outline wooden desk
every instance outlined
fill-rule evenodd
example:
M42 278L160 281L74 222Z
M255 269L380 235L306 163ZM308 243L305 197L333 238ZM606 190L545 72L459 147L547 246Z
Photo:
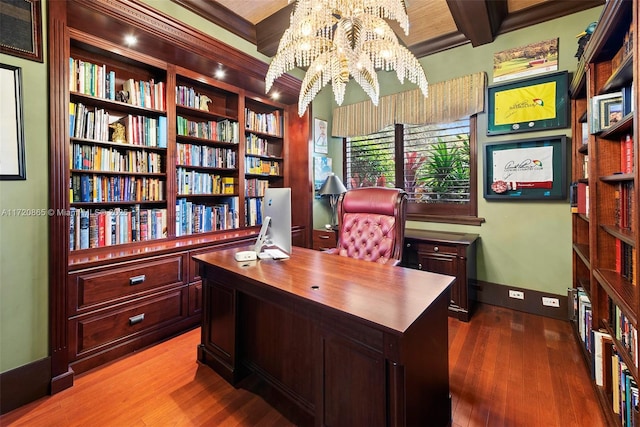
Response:
M448 369L448 334L447 311L450 285L454 277L357 260L294 246L291 259L236 262L233 257L237 249L222 250L196 256L204 280L202 340L198 352L198 360L209 366L234 385L251 373L257 374L306 417L309 424L332 426L394 426L415 425L448 426L451 420Z

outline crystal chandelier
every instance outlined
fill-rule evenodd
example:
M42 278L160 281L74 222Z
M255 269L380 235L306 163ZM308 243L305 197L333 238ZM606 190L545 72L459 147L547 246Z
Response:
M397 37L385 20L395 20L408 35L409 23L404 0L288 0L297 2L290 19L290 26L284 33L266 76L266 93L270 90L276 78L296 67L307 68L299 97L298 112L301 117L309 104L321 89L331 81L336 102L341 105L344 99L345 89L351 75L377 107L379 98L379 85L375 69L389 71L394 69L401 84L406 79L418 85L424 96L428 96L428 85L423 69L418 61L407 48L399 44Z

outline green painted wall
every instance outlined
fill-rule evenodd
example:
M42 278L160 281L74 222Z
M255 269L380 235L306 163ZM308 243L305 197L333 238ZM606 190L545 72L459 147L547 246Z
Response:
M477 214L487 220L480 226L469 226L409 221L406 227L476 233L481 236L478 252L478 279L499 284L541 291L553 294L564 295L572 280L571 217L568 201L522 202L488 202L480 195ZM429 56L420 60L425 70L428 81L434 83L485 70L490 85L492 81L493 53L553 37L559 37L559 70L575 71L578 60L574 57L577 47L577 36L590 22L597 21L601 11L599 7L497 37L493 43L474 48L467 45ZM486 136L487 116L483 113L478 115L478 193L482 195L483 159L484 144L494 142L562 134L571 135L571 128L551 131L522 133L514 136ZM379 73L381 96L415 88L410 82L401 86L394 73ZM333 138L330 144L334 172L342 177L342 154L341 139ZM352 81L347 88L344 105L368 99L360 87ZM328 203L314 205L314 227L320 227L327 221ZM322 104L313 103L315 116L329 116L326 95L331 99L331 87L322 90Z
M478 213L488 220L482 227L468 227L410 223L410 227L423 227L476 232L482 235L479 262L479 279L559 293L569 286L571 277L570 217L567 203L487 203L481 198ZM22 216L0 215L0 373L46 357L48 353L48 222L46 216ZM48 205L48 154L47 65L0 54L0 62L22 67L24 98L24 119L27 181L0 181L0 213L5 209L46 209ZM556 35L560 38L560 69L575 69L575 35L599 16L599 8L553 22L499 37L493 44L473 49L467 46L422 59L429 81L435 82L485 69L490 74L493 52ZM253 46L167 0L145 0L152 6L231 45L235 46L262 60L266 60ZM328 88L320 93L313 104L313 117L327 119L331 129L331 111L334 106L332 91ZM314 205L314 226L321 226L329 221L329 209L325 200L315 200ZM341 176L342 164L341 139L332 138L329 145L329 154L333 159L334 170ZM382 95L408 89L385 76L381 76ZM486 125L486 116L480 115L480 147L491 138L483 136ZM364 99L364 93L348 89L347 103ZM43 19L44 46L46 46L46 19ZM47 0L43 0L43 17L46 17Z
M0 53L0 63L21 67L23 98L23 121L26 167L26 181L0 181L0 373L48 356L48 218L46 214L48 203L48 111L47 64L22 59ZM43 1L43 16L45 16L46 5ZM46 46L46 30L44 32L44 46ZM0 103L0 115L3 108Z

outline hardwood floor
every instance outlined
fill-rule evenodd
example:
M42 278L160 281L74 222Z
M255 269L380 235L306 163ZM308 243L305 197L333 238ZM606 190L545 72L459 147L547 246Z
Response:
M596 427L605 425L588 373L569 323L488 305L481 305L468 324L449 318L450 374L454 427L499 426L529 426ZM234 389L210 369L196 363L196 347L200 339L200 329L195 329L175 338L78 376L73 387L55 395L46 397L17 409L0 417L0 425L5 426L255 426L290 426L289 422L261 398L243 389Z

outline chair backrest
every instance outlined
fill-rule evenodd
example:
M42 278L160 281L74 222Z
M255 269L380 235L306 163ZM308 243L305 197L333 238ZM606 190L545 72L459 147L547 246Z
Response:
M397 264L401 260L405 228L407 195L402 189L378 187L365 187L350 190L340 196L338 203L338 224L339 228L337 252L339 255L381 263L391 262Z

